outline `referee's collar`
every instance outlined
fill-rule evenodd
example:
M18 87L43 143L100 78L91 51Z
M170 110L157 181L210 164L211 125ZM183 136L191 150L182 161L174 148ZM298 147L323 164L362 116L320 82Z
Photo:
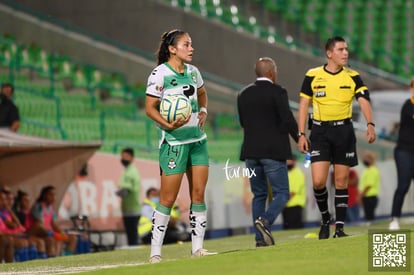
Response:
M258 81L268 81L272 83L274 82L270 79L266 77L259 77L255 80Z

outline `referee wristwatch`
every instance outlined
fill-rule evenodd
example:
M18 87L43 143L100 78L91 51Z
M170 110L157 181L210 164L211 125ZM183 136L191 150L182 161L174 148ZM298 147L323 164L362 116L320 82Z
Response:
M306 136L304 132L298 132L297 137L300 138L302 136Z

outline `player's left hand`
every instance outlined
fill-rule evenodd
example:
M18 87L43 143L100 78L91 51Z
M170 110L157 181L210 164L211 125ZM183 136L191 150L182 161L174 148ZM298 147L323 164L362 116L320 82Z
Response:
M207 117L207 114L204 112L199 112L198 115L199 123L199 127L203 130L204 130Z
M374 127L368 127L366 131L366 139L368 143L372 143L376 140L376 136L375 129Z

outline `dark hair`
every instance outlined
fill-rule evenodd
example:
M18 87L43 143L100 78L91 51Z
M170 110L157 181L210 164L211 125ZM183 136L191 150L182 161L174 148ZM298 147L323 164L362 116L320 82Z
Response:
M410 87L414 87L414 77L411 78Z
M1 90L2 92L4 88L11 88L12 95L14 92L14 86L10 83L3 83L1 86Z
M132 148L128 147L126 149L125 147L122 151L122 153L126 153L132 156L133 158L134 156L134 150Z
M155 191L159 190L158 189L154 187L150 187L146 192L146 197L148 197L151 192Z
M180 37L187 32L177 29L175 29L168 32L164 32L161 37L161 39L157 52L156 51L157 57L157 64L159 65L165 62L167 62L170 57L170 53L168 47L168 46L172 45L175 46L177 41L179 37Z
M336 37L332 37L327 40L325 46L325 51L332 50L336 43L339 42L346 42L344 38L339 36L334 36Z
M23 198L23 197L28 196L28 193L24 191L20 190L17 191L17 196L16 196L13 204L12 209L17 212L20 211L20 207L19 205Z
M43 202L45 199L46 194L50 191L55 189L55 187L50 185L49 185L47 186L46 186L42 188L39 196L36 201L37 202Z

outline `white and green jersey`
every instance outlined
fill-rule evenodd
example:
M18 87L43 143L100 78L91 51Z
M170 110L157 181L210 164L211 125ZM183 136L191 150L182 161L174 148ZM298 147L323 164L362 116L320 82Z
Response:
M184 74L179 73L172 69L168 63L163 63L156 67L152 72L148 79L146 94L150 96L157 97L161 100L164 96L172 94L182 94L186 96L190 99L192 107L192 114L189 122L181 127L174 130L166 130L160 128L161 133L159 146L165 140L171 145L178 145L196 142L204 139L207 137L205 133L199 126L198 112L199 110L197 96L197 90L203 86L204 82L198 69L194 66L190 64L184 64Z

